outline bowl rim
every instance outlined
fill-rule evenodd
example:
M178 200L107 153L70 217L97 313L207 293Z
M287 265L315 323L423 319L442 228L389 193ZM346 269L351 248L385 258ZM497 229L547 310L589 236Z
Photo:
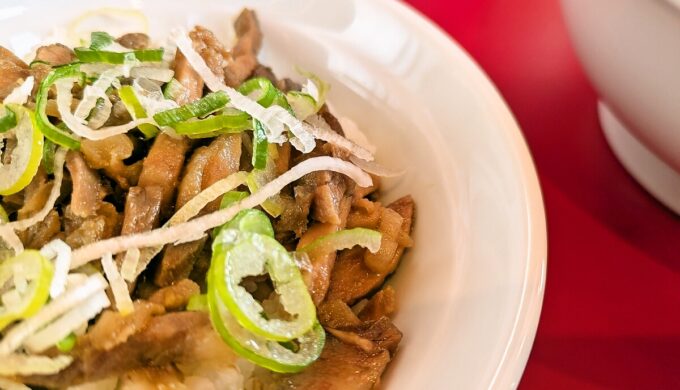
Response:
M385 0L375 0L383 6L407 20L413 21L413 27L417 28L428 37L430 41L440 47L445 55L463 55L471 64L474 72L481 82L477 84L485 95L495 97L487 101L497 106L492 108L500 114L508 125L504 129L512 142L511 147L519 160L521 179L525 188L524 201L527 209L528 241L527 258L520 305L515 315L512 334L505 347L502 358L494 373L488 388L514 388L518 386L529 358L538 327L544 296L547 268L547 233L545 207L537 172L525 138L514 116L497 88L473 57L448 33L418 10L403 1Z

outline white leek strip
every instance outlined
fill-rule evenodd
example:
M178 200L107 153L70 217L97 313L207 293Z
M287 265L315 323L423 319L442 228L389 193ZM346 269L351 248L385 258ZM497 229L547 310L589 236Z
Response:
M135 120L122 125L116 126L106 127L95 130L83 124L71 113L70 108L73 98L71 90L76 80L75 78L64 78L56 81L55 83L57 90L57 107L62 120L71 131L77 135L92 140L101 140L113 136L126 133L141 124L148 123L154 123L153 118L147 118Z
M395 177L401 176L405 174L406 170L397 170L385 167L379 164L374 161L366 161L358 158L354 156L350 156L350 161L366 172L373 175L386 178Z
M0 377L0 389L7 390L31 390L31 388L21 383L5 378Z
M366 161L372 161L374 158L371 152L346 138L332 130L325 120L320 115L314 115L307 118L306 120L309 125L310 131L316 138L334 145L346 150L357 157Z
M12 250L15 256L22 252L24 249L23 244L20 239L16 234L15 231L10 228L6 225L0 225L0 238L4 241L8 248Z
M120 274L116 265L113 261L112 255L110 252L103 255L101 261L103 269L111 287L111 290L113 294L117 310L124 315L128 314L134 311L133 303L128 290L127 284Z
M25 104L31 94L34 84L34 76L30 76L25 79L23 83L11 91L11 93L4 99L3 104L9 104L11 103L21 105Z
M73 360L72 357L63 355L52 358L44 356L33 356L16 354L5 356L0 360L0 375L7 376L47 375L57 373L70 365Z
M193 68L201 77L211 91L224 91L229 96L231 105L238 109L247 113L264 124L267 131L268 139L278 139L285 131L284 124L288 127L295 137L290 143L304 153L310 153L315 147L314 138L305 127L304 124L280 106L273 106L265 108L256 102L243 95L236 90L225 85L209 68L203 59L193 48L192 42L185 30L175 30L173 34L173 39L179 49Z
M93 84L86 87L83 91L83 97L73 114L75 118L79 120L81 124L87 124L86 119L92 110L96 105L99 98L110 100L106 92L115 80L122 75L122 71L116 67L103 72Z
M66 157L67 149L63 148L59 148L55 154L54 161L54 179L50 193L46 202L42 209L29 218L11 222L4 225L15 230L22 231L44 220L45 218L53 208L60 194L61 186L63 179L64 162Z
M255 207L279 192L287 185L312 172L329 170L347 175L363 188L373 185L371 177L356 166L341 159L324 156L307 159L262 187L258 191L229 207L186 222L172 226L159 228L148 232L116 237L86 245L74 251L72 269L77 268L108 253L118 253L133 248L158 246L179 241L188 236L193 236L225 223L235 216L240 210Z
M177 211L165 224L166 227L185 222L194 217L208 204L225 193L232 190L245 183L248 176L248 172L237 172L214 183L204 190L192 198ZM142 251L141 259L134 275L134 279L144 270L153 257L157 255L162 250L162 246L146 248ZM200 236L196 238L192 237L187 242L194 241L204 234L200 231Z
M67 277L69 272L72 255L71 247L58 238L45 245L40 251L42 255L49 259L54 258L54 272L50 286L50 297L54 299L63 293L66 287L67 281Z
M123 279L129 282L134 282L137 275L137 270L141 254L140 250L138 248L134 248L126 251L122 262L121 269L121 275Z
M83 284L73 289L68 290L56 299L50 302L46 305L32 317L28 318L12 328L4 337L0 342L0 361L4 361L5 357L18 349L28 337L36 333L37 331L63 314L86 301L97 292L102 291L107 287L106 281L101 274L94 274L87 279Z
M99 291L85 302L66 313L57 320L46 326L41 330L27 338L23 344L31 353L40 353L52 347L67 336L81 327L98 314L104 309L110 306L110 301L104 291Z
M141 66L132 68L130 72L130 76L134 78L144 78L156 81L167 83L172 79L174 75L174 71L170 69L160 67Z

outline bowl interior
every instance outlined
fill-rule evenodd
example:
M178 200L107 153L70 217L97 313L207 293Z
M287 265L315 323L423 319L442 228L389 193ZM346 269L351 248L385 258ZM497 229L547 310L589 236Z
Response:
M391 1L359 1L327 2L319 0L272 1L198 1L191 3L150 0L115 3L117 7L138 7L148 15L151 35L160 39L173 27L202 23L226 39L231 35L231 19L244 3L258 10L266 41L260 58L280 76L296 77L294 66L311 70L332 84L329 99L336 113L352 118L378 148L377 159L386 166L406 169L405 176L383 182L385 203L411 193L418 204L414 236L415 247L407 253L397 273L390 280L398 292L400 309L395 321L405 335L401 348L384 381L389 389L506 387L515 385L521 376L535 332L542 300L546 247L543 209L534 169L516 123L493 87L467 55L438 31L400 3ZM113 3L99 0L81 1L52 0L21 2L17 0L4 3L0 9L0 43L19 50L85 11ZM43 20L49 14L49 27Z

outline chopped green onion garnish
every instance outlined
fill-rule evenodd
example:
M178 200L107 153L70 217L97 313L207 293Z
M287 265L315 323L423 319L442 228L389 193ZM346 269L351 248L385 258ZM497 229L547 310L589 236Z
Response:
M239 88L239 92L244 95L248 96L252 99L257 101L261 105L268 108L274 101L279 91L275 88L271 81L262 77L257 77L245 81Z
M0 111L4 111L3 115L0 118L0 133L3 133L9 131L17 125L16 116L15 112L9 108L5 106L0 106Z
M54 170L54 159L56 151L57 146L52 142L48 139L45 139L43 145L43 157L41 163L43 167L48 174L53 174Z
M84 77L84 73L79 70L79 64L73 64L53 69L41 83L36 98L36 124L38 128L44 135L47 138L53 142L69 149L80 149L80 141L72 134L57 127L50 122L45 111L47 104L49 89L58 79L68 77Z
M224 110L222 114L211 116L205 119L193 120L177 123L173 126L177 133L188 136L210 134L215 132L224 133L235 133L251 128L250 116L243 112L232 109Z
M184 95L188 92L187 88L183 85L177 80L173 78L164 86L163 91L163 97L170 100L179 101L179 97Z
M61 352L66 353L70 352L75 346L77 338L75 334L71 333L70 334L61 340L56 344L57 349Z
M163 58L164 49L146 49L127 52L113 52L109 51L95 50L88 48L75 48L74 51L79 60L84 63L89 63L102 62L112 64L123 64L131 59L135 59L141 62L161 62Z
M200 99L177 108L172 109L160 112L154 115L154 120L161 126L172 126L180 122L183 122L193 118L204 116L224 107L229 101L228 95L222 91L218 91L209 94Z
M268 152L268 143L266 134L265 129L261 122L253 118L253 143L252 160L252 164L255 169L263 169L266 167Z
M134 119L140 119L147 118L147 114L146 111L139 101L132 86L127 85L121 87L118 91L118 95L132 117ZM145 123L138 126L139 130L143 133L146 139L154 138L159 132L158 128L151 124Z
M115 40L115 38L106 32L91 32L91 42L89 48L93 50L103 50L107 47L111 45Z

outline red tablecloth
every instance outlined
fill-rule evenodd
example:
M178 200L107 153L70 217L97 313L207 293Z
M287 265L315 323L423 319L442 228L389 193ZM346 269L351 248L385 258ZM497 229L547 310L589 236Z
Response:
M596 113L596 95L585 76L570 44L557 0L408 0L412 5L437 23L452 36L471 54L497 85L520 124L535 160L546 204L549 245L547 284L543 310L534 347L520 389L574 389L609 388L663 389L680 388L680 220L652 198L628 175L609 149L601 132Z

